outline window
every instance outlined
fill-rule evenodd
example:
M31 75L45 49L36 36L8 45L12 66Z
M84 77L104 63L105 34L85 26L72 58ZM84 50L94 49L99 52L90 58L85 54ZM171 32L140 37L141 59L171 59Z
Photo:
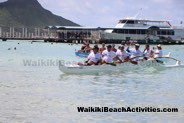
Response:
M168 35L174 35L174 31L172 30L173 31L168 31Z
M128 19L127 24L134 24L134 20L129 20Z
M126 23L128 21L126 20L120 20L119 23Z
M120 23L133 24L136 22L133 20L120 20L119 23ZM136 23L138 23L137 21Z
M176 32L172 31L172 35L175 35L175 33Z
M137 34L141 34L141 30L137 30Z
M141 30L141 34L146 34L146 30Z
M129 32L127 28L125 31L124 29L124 34L129 34Z
M131 29L130 31L129 29L129 34L136 34L136 30Z
M157 31L157 35L161 35L161 31Z
M164 30L162 30L161 33L161 35L166 35L168 33Z
M172 32L171 31L167 31L167 35L172 35Z

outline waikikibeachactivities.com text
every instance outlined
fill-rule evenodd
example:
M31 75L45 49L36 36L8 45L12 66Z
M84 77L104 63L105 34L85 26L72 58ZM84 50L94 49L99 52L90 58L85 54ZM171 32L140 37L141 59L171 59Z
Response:
M77 111L82 113L89 112L113 112L111 113L116 112L131 113L131 112L134 113L134 112L137 113L157 113L155 112L159 113L164 112L164 113L171 112L179 112L178 108L160 108L146 107L142 108L144 107L134 107L136 108L128 107L121 107L117 108L103 107L77 107Z
M24 59L22 60L23 66L28 67L39 67L37 66L44 67L54 67L62 65L74 65L78 64L78 62L76 61L69 61L57 59L33 59L35 60L31 59ZM158 63L153 61L154 62L140 62L139 65L140 66L144 67L147 66L145 67L150 66L159 66L159 64ZM119 64L119 66L132 66L131 62L129 65L128 62L125 63ZM86 61L81 61L80 63L84 63Z

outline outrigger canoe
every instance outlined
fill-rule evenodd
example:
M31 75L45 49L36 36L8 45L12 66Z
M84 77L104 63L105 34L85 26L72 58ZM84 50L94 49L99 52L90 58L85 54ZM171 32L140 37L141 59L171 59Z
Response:
M125 71L129 71L137 69L152 67L157 69L174 68L180 67L184 67L184 65L181 64L180 61L174 58L168 57L161 57L164 58L169 58L177 61L176 62L174 65L167 65L163 62L159 62L161 58L149 60L141 60L136 63L138 64L132 64L131 62L127 62L119 64L114 64L116 65L111 64L107 64L91 66L87 66L73 65L62 65L60 61L59 66L60 71L67 74L89 74L104 73L113 72L120 71L118 72Z
M77 52L79 51L75 50L75 55L79 57L86 58L88 57L89 53L81 52Z
M79 57L86 58L88 57L89 53L87 53L79 52L75 51L75 55Z

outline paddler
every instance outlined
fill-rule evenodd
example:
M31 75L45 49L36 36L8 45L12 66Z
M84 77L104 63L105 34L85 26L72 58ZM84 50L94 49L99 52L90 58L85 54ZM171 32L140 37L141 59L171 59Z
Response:
M90 53L88 57L88 60L84 63L88 63L85 65L90 65L88 66L95 65L99 65L97 64L101 62L101 56L99 52L98 53L99 48L95 47L93 48L93 52Z
M100 54L101 53L105 50L106 50L105 45L105 43L102 43L102 46L99 50Z
M109 45L107 46L107 50L104 50L102 53L102 63L112 63L114 58L116 57L116 54L113 50L112 52L112 47L113 46Z
M138 49L140 48L140 44L135 44L135 49L129 49L129 47L127 48L127 52L131 53L130 54L130 59L132 59L132 61L138 61L139 60L139 56L142 56L144 54Z
M146 59L153 58L153 54L154 54L152 50L150 48L149 44L146 44L145 47L143 54L145 59L148 60Z
M81 50L84 50L86 47L86 42L84 41L81 47Z
M116 55L116 57L119 61L121 63L125 62L128 57L128 55L126 51L124 49L125 46L124 45L120 45L119 48L121 49L117 50Z
M115 44L112 44L112 51L117 52L117 49L115 48Z
M154 58L161 57L163 56L163 53L161 45L159 45L161 44L157 45L157 49L155 53Z
M90 43L87 43L85 48L84 49L85 53L90 53L91 49L90 45L88 44Z

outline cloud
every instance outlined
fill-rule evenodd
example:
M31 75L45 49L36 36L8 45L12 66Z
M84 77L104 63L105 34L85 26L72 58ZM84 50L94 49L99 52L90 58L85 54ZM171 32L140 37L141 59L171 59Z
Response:
M114 27L119 20L120 19L127 17L133 17L138 13L142 13L137 17L146 19L163 20L172 20L172 23L178 24L182 20L184 20L184 13L183 9L184 5L184 1L182 0L141 0L137 1L133 0L38 0L44 8L45 8L51 11L55 14L63 17L84 26L91 26L98 27L96 26L105 27ZM0 0L0 2L4 1L6 0ZM142 8L142 11L139 10Z
M54 1L46 0L39 0L42 5L50 10L54 13L62 16L73 21L82 25L89 26L101 26L110 27L115 26L115 25L119 19L126 17L132 17L136 15L142 7L141 18L143 18L169 20L175 20L177 21L183 19L184 11L183 13L182 8L184 3L183 0L176 0L178 1L172 0L141 0L137 1L133 0L84 0L66 0L68 1L60 0L52 0Z
M8 1L6 0L0 0L0 4L2 2Z

